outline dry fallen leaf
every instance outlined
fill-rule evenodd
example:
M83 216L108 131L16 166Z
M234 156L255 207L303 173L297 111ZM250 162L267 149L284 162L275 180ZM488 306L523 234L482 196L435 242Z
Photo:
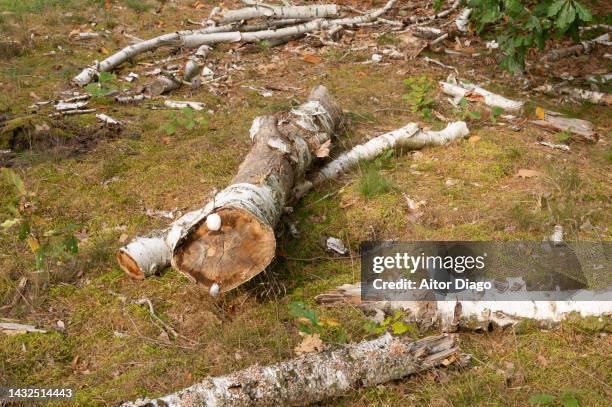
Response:
M317 351L321 351L323 348L323 343L318 333L311 334L307 334L299 333L304 336L302 342L294 348L295 354L311 353Z
M323 158L329 156L330 150L330 145L331 141L329 140L328 140L317 148L315 155L319 158Z
M544 120L545 118L545 111L542 107L538 106L537 106L535 110L536 117L541 120Z
M318 56L314 54L306 53L304 54L303 55L303 60L306 62L313 64L320 64L322 61L321 57Z
M540 172L535 170L525 169L519 169L519 170L515 176L519 177L520 178L531 178L540 176L543 174Z

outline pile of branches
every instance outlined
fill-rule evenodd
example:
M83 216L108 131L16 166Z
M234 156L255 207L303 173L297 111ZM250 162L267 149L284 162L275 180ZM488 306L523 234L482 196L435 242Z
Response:
M427 40L425 46L429 45L433 47L458 32L466 31L468 13L462 11L457 17L455 29L445 31L441 29L427 26L452 15L459 8L460 0L454 1L449 8L436 14L424 16L403 17L393 20L387 19L388 15L402 11L404 15L415 7L408 5L397 6L397 0L390 0L381 8L371 10L354 15L354 9L331 4L300 6L282 6L259 4L235 10L223 10L218 7L214 8L206 21L200 23L192 22L202 27L197 29L176 31L145 40L134 39L133 43L101 61L95 61L73 78L73 83L82 87L97 79L102 72L111 72L124 63L146 52L151 52L163 47L170 47L188 50L187 60L180 70L168 71L158 70L158 78L146 87L147 93L154 96L169 92L185 85L196 87L201 85L202 67L213 46L218 44L239 43L264 43L268 46L280 45L307 35L316 35L324 44L335 44L349 29L380 24L391 27L385 31L406 32ZM448 26L454 22L446 20L443 25Z

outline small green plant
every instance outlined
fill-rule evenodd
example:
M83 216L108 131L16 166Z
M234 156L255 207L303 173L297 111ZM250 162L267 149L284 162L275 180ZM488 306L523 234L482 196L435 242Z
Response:
M422 116L427 118L431 118L431 108L435 106L435 99L432 94L435 88L435 83L424 75L420 75L405 79L404 84L408 89L408 93L404 94L403 98L410 104L412 112L421 112Z
M1 222L0 227L6 232L15 228L18 241L26 242L35 257L35 265L37 270L43 270L48 260L64 260L78 252L78 243L74 233L77 226L73 224L68 224L58 229L46 230L44 219L37 212L38 204L36 200L36 194L27 191L23 180L13 171L7 168L3 168L2 173L6 181L13 187L14 199L8 204L6 209L14 217Z
M401 320L403 316L403 311L396 311L393 316L389 316L384 319L382 323L378 324L372 321L367 321L365 328L370 334L379 335L386 332L390 332L394 335L401 335L409 332L412 336L417 332L414 326L407 324Z
M528 400L529 404L532 405L548 406L553 405L561 405L564 407L580 407L579 402L574 393L570 391L565 391L558 397L554 395L548 394L538 394L530 396Z
M499 107L492 107L491 112L490 119L493 124L494 124L497 122L497 118L504 112L504 109Z
M102 97L115 90L117 90L116 82L117 78L115 74L107 72L101 72L99 75L98 82L89 84L84 89L93 97Z
M394 151L390 149L375 160L371 162L363 162L361 166L361 176L359 182L359 190L362 195L366 197L371 197L389 192L395 187L393 183L383 176L380 171L383 169L387 169L392 167L392 160L394 153Z
M185 107L178 112L169 112L167 118L169 119L165 123L160 126L160 130L164 131L168 136L175 134L178 128L183 128L187 130L191 130L198 124L202 124L206 122L206 119L203 117L195 117L193 109L189 107Z
M570 138L571 137L571 133L570 130L565 130L555 134L555 138L556 138L558 142L563 143L567 142Z
M496 0L468 0L468 5L472 10L471 18L475 23L475 30L480 33L490 28L496 35L496 39L505 56L501 62L503 68L513 73L523 71L525 66L525 55L530 48L537 47L542 51L546 40L553 37L570 37L575 41L579 41L579 28L592 21L593 17L591 13L586 7L576 0L546 0L542 1Z
M462 97L459 102L457 107L453 111L456 116L461 120L467 120L465 119L476 120L481 120L481 113L478 111L473 111L469 109L469 105L467 99L464 97Z
M319 317L315 311L305 306L305 304L301 301L295 301L289 304L289 315L297 320L297 327L299 331L308 334L318 333L326 342L345 343L347 340L347 335L345 330L341 327L339 322L334 319L325 317Z

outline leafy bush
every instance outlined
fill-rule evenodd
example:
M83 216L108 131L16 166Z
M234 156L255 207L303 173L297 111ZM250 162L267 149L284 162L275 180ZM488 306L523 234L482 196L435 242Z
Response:
M524 70L524 60L527 50L537 46L540 50L544 49L545 40L552 38L571 37L574 41L579 41L579 28L594 20L592 14L586 7L576 0L546 0L542 1L498 0L468 0L467 4L473 10L471 16L477 32L481 32L491 27L496 34L496 39L505 55L501 63L502 67L513 73Z

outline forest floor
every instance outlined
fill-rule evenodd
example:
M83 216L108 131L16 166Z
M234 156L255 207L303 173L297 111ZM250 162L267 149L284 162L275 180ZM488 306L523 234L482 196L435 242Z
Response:
M279 47L226 45L217 47L208 59L214 67L236 65L229 81L193 90L184 87L168 96L173 99L205 102L205 111L189 113L151 108L158 100L124 106L104 98L93 98L88 106L124 122L120 132L104 131L93 114L65 118L74 138L61 148L27 149L11 159L11 165L36 201L41 228L51 231L75 223L80 252L68 260L48 262L36 273L34 255L13 229L0 232L0 317L40 326L50 332L11 336L0 334L0 386L74 387L78 405L112 405L141 396L159 396L192 384L209 375L219 375L255 364L267 364L292 357L301 338L289 309L292 302L301 301L329 322L321 334L327 346L370 338L364 314L350 306L327 308L316 305L313 297L340 284L359 281L358 242L365 240L543 240L557 224L564 226L567 240L611 240L611 108L589 104L578 104L525 91L490 56L458 57L424 51L419 58L366 63L377 50L400 42L393 33L378 36L381 27L356 29L357 51L331 46L300 46L300 41ZM295 207L293 218L301 235L297 240L285 232L279 239L278 257L271 269L216 301L173 269L140 282L125 277L115 259L116 250L128 239L168 224L170 220L147 216L146 211L191 210L199 207L213 192L226 186L249 148L249 127L254 116L286 110L303 100L314 84L325 84L351 119L350 131L341 137L332 155L374 136L415 121L437 130L444 122L410 110L404 79L423 76L433 84L437 112L453 121L462 118L436 89L436 82L454 71L423 61L425 55L456 67L460 76L507 97L528 100L527 118L540 106L593 122L601 139L592 145L526 125L517 130L483 111L479 119L469 119L470 140L413 153L400 151L361 168L307 195ZM358 390L323 405L524 406L532 395L551 394L561 406L563 398L576 398L582 406L601 406L610 403L612 378L610 325L603 327L576 321L548 331L526 325L514 330L459 334L463 351L473 354L473 367L440 369L377 387ZM24 114L33 102L64 97L71 78L92 61L103 58L128 43L121 29L143 39L187 26L186 19L202 20L215 5L207 1L197 10L191 1L169 1L158 15L159 3L151 0L108 2L89 0L0 0L0 36L17 40L22 50L0 49L0 106L16 115ZM592 54L563 60L530 79L543 84L554 75L602 75L612 71L612 62L598 49ZM322 235L339 237L352 249L350 259L337 259L318 245ZM169 340L144 308L131 302L143 297L150 298L158 315L181 335ZM127 64L116 72L118 79L133 71L142 75L133 84L113 78L113 85L123 88L145 84L147 67ZM12 216L7 208L15 199L11 184L0 179L0 222ZM112 35L82 42L70 37L71 31L106 28ZM536 144L540 140L570 142L570 153ZM427 201L418 217L410 213L405 197ZM537 170L539 176L524 178L515 176L520 169ZM137 59L146 62L168 55L163 51ZM363 10L382 3L364 0L355 5ZM27 278L26 288L14 299L19 280ZM261 87L271 88L271 96L261 96ZM239 7L239 1L227 1L226 8ZM471 47L484 48L483 41L475 40Z

